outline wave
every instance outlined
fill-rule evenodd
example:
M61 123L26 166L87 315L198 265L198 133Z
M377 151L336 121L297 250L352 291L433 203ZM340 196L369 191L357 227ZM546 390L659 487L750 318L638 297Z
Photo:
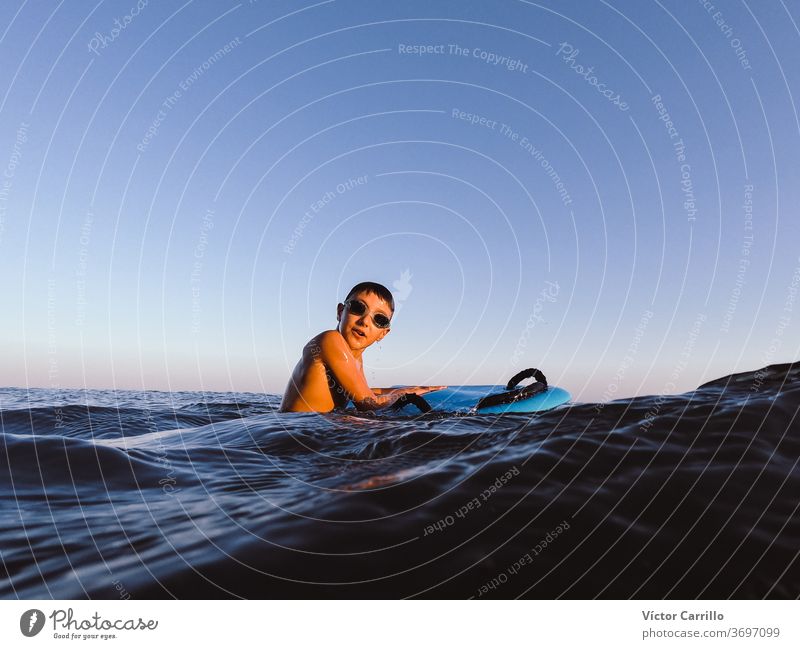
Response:
M800 362L722 377L685 394L645 396L599 404L572 404L538 415L504 415L392 417L354 412L278 414L276 395L93 392L90 403L78 392L0 390L0 462L1 597L117 598L119 582L132 597L256 597L657 598L798 597L800 589L796 552L798 534Z

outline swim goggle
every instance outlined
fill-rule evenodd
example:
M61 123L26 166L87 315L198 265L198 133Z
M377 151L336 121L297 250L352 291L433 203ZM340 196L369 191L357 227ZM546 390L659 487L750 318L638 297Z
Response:
M356 299L345 300L344 305L348 307L349 312L357 316L362 316L368 312L368 307L363 301ZM372 321L377 328L384 329L389 328L391 323L389 317L382 313L372 313Z

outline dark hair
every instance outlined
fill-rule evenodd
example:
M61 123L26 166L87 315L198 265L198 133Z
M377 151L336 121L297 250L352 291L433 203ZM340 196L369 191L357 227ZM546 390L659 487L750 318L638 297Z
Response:
M392 313L394 313L395 307L394 300L392 294L387 288L380 284L373 282L363 282L354 286L347 295L346 300L347 300L359 293L364 292L374 294L385 301L390 306Z

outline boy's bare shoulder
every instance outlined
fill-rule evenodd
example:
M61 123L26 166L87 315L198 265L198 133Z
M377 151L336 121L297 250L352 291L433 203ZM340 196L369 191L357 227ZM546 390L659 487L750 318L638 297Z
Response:
M328 330L320 333L310 340L303 350L309 352L313 355L317 356L322 352L328 353L344 351L346 344L345 340L337 330Z

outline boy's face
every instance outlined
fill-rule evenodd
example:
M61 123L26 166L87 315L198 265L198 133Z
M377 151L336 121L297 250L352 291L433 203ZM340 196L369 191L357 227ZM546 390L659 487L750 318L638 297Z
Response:
M388 303L378 296L372 293L361 292L349 298L353 300L359 300L367 306L367 312L360 316L350 312L350 308L341 303L337 306L337 319L339 323L337 329L352 350L362 350L375 342L384 338L389 333L389 328L378 328L371 317L375 314L380 313L391 319L393 313Z

